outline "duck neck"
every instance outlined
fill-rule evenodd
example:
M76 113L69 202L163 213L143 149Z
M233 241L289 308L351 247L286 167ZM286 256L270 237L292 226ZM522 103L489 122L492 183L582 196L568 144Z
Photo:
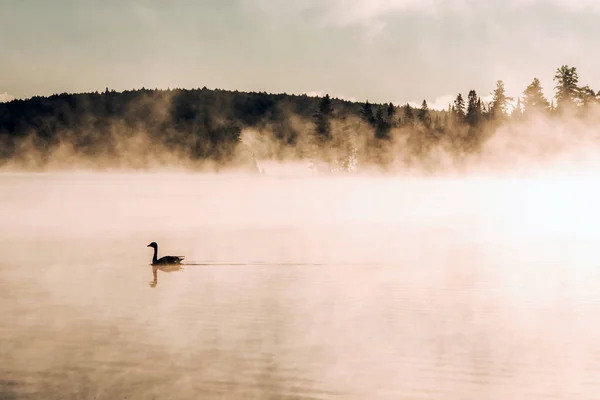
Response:
M153 255L152 264L155 264L157 261L157 247L158 246L154 247L154 251Z

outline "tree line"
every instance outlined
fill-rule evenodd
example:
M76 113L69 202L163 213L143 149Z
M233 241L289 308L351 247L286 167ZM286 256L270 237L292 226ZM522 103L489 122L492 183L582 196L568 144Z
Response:
M427 159L436 147L458 156L476 153L501 124L521 122L535 116L556 117L584 117L600 104L600 93L587 86L580 86L576 68L564 65L556 70L553 100L546 99L539 79L535 77L516 100L506 94L503 81L497 80L491 101L486 103L475 90L468 90L466 100L460 92L445 111L430 110L425 99L420 106L352 102L328 96L317 97L259 92L242 92L217 89L146 89L118 92L107 89L102 92L72 94L64 93L46 97L39 96L0 104L0 162L26 160L30 152L36 152L39 166L61 145L68 144L73 152L91 160L121 159L129 155L121 149L123 140L141 135L148 139L142 152L157 146L163 151L173 151L189 160L210 161L222 164L244 161L239 152L245 129L251 129L270 145L249 149L249 153L271 158L318 158L341 169L348 169L350 157L359 163L374 163L385 167L403 157L403 162L415 164Z
M403 152L413 156L414 163L427 156L431 149L437 145L442 146L452 154L460 156L476 153L497 130L501 126L518 123L541 117L563 119L583 119L593 115L600 116L600 91L595 91L587 85L580 86L576 67L564 65L555 70L554 81L554 97L549 101L545 97L540 80L536 77L532 81L516 99L507 95L503 80L497 80L490 102L484 101L475 90L468 90L466 102L462 93L458 93L453 103L448 105L447 110L440 112L431 112L425 99L419 108L415 108L408 104L398 107L391 103L380 105L373 105L367 101L360 106L359 118L372 131L370 147L385 148L385 142L403 135ZM315 124L315 135L320 138L321 143L332 140L331 129L327 122L333 113L332 100L326 95L321 100L314 118ZM385 162L379 157L378 162Z

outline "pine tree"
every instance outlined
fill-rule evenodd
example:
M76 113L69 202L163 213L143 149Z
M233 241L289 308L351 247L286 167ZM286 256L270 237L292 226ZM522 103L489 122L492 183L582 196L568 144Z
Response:
M597 102L597 94L588 86L590 85L587 85L580 88L579 89L579 93L578 97L581 99L582 105L582 106L587 108L588 107L592 104Z
M461 122L465 121L465 103L461 93L459 93L456 98L454 102L453 110L455 117L456 121Z
M430 124L431 120L430 114L426 100L423 100L421 107L418 112L418 118L423 124L427 126Z
M481 117L481 102L477 95L475 90L470 90L468 94L467 110L466 117L467 123L471 125L476 125L479 121Z
M578 75L575 67L570 67L567 65L563 65L557 69L554 78L557 83L555 87L556 92L554 97L557 101L556 109L559 111L571 108L575 106L580 94L578 86Z
M549 104L543 94L539 79L538 78L534 78L531 84L529 84L523 93L524 97L523 105L525 109L524 113L526 114L530 112L535 110L540 111L545 111L549 109Z
M331 140L332 138L331 134L330 117L333 110L332 105L332 101L328 94L322 98L319 104L317 112L314 115L315 130L318 138L322 142Z
M370 104L368 100L367 100L363 106L361 110L361 115L362 119L368 123L369 125L374 126L376 121L375 122L375 117L372 109L372 105Z
M394 116L396 112L396 109L394 105L390 102L387 107L386 114L389 120L393 119Z
M396 109L394 105L390 102L387 107L386 112L386 117L387 123L390 128L395 126L394 117L396 113Z
M413 124L414 122L414 115L412 107L407 103L404 107L404 123L407 124Z
M496 88L493 93L493 98L491 108L491 113L492 118L501 118L505 117L507 113L508 103L514 99L510 97L507 97L505 92L504 83L501 79L496 82Z
M383 111L380 107L377 111L375 116L376 124L375 137L378 139L383 139L388 137L389 131L389 125L387 120L384 116Z

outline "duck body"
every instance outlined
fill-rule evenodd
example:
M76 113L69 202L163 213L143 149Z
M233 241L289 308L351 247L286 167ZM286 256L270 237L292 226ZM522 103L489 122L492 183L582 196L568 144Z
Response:
M158 259L151 264L154 266L159 266L170 265L179 264L183 261L184 257L174 256L165 256Z
M152 247L154 250L154 252L151 266L161 266L176 265L181 264L184 258L183 256L164 256L160 258L157 257L158 253L158 245L156 242L152 242L146 247Z

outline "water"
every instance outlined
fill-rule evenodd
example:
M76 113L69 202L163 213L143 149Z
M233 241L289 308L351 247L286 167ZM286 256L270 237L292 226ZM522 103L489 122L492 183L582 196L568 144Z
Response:
M592 399L600 389L600 270L596 256L598 195L588 181L438 180L344 179L206 176L177 174L7 174L0 176L0 316L0 399L338 399L509 399ZM174 271L157 271L155 280L150 262L151 252L145 245L157 240L160 254L185 255L190 265Z

